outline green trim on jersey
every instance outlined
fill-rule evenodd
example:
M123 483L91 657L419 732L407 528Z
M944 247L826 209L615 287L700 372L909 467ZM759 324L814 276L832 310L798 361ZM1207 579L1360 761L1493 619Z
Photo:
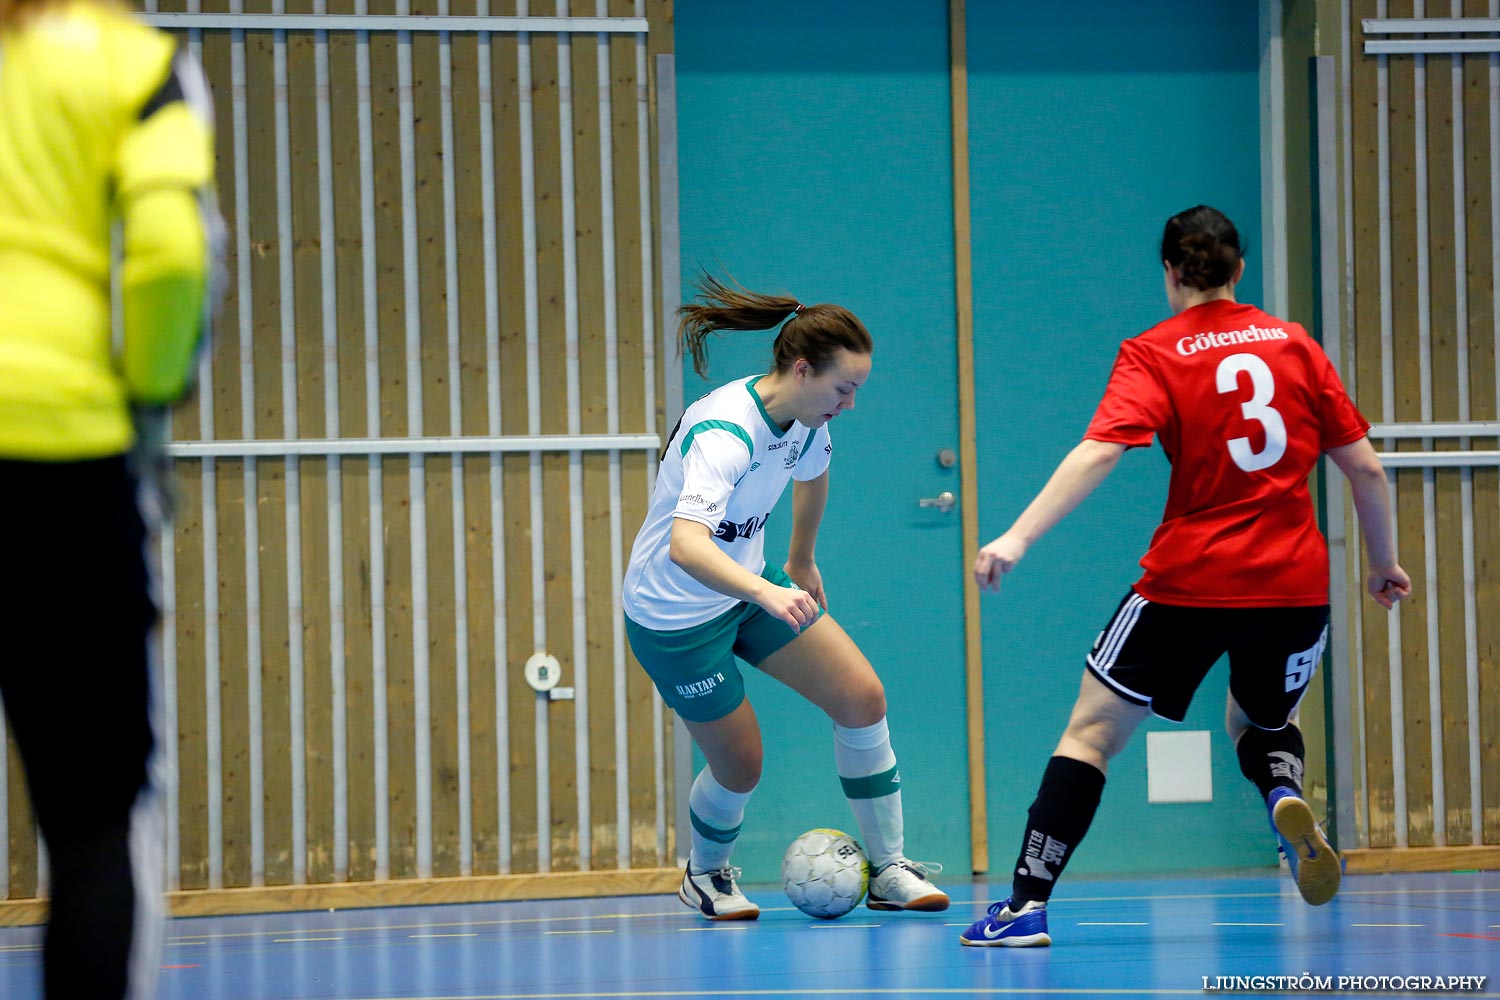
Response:
M746 383L746 388L756 405L767 426L778 439L784 436L790 428L790 424L787 428L781 428L769 415L760 396L753 387L763 376L757 376Z
M690 447L694 436L701 431L717 429L729 431L742 441L750 454L754 455L754 446L749 434L744 428L730 421L718 420L705 420L694 425L684 436L681 448L681 454L685 457Z
M818 433L818 428L812 428L809 433L802 446L799 458L799 462L802 457L807 455L811 452L813 443Z

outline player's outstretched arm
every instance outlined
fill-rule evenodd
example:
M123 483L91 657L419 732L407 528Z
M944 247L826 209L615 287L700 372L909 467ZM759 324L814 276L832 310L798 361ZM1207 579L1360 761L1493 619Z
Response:
M1123 444L1086 439L1073 449L1059 465L1043 489L1006 532L980 549L974 568L975 577L981 589L998 590L1001 577L1017 564L1031 544L1040 538L1094 491L1113 469L1126 449Z
M112 179L123 225L122 306L124 324L123 373L132 402L152 406L174 403L190 385L204 328L206 300L212 308L222 265L223 227L213 195L214 152L211 105L207 85L195 60L184 50L173 61L168 77L153 96L145 97L138 118L119 141Z
M707 526L702 523L679 517L673 520L669 552L672 562L705 586L727 596L756 604L797 631L817 618L817 606L812 596L802 591L778 586L745 569L718 548Z
M1377 454L1366 437L1352 443L1328 450L1327 454L1349 480L1365 543L1368 568L1366 576L1367 589L1375 600L1388 609L1411 593L1411 581L1396 559L1392 533L1387 476Z

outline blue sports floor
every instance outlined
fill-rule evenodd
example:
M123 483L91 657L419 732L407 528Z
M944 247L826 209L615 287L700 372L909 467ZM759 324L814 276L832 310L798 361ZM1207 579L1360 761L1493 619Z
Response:
M942 881L956 901L947 913L879 915L862 908L835 922L814 921L789 908L777 887L747 887L765 909L759 922L708 925L671 896L485 904L175 920L169 925L160 996L165 1000L297 1000L304 998L429 998L433 1000L666 997L890 997L1076 996L1097 997L1206 996L1203 977L1288 975L1341 976L1487 976L1482 989L1441 994L1500 998L1500 873L1349 876L1337 900L1317 910L1302 904L1289 880L1266 874L1179 879L1066 881L1049 907L1051 949L977 949L958 946L960 927L980 914L994 893L987 882ZM39 1000L40 928L0 928L0 998ZM1431 989L1359 989L1361 996L1437 995ZM1319 991L1256 990L1258 996L1317 995Z

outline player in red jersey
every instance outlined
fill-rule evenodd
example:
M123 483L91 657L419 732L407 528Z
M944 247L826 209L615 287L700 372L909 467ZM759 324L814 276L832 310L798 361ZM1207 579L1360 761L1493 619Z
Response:
M1032 544L1096 489L1127 449L1159 439L1173 467L1164 517L1141 564L1146 573L1127 593L1086 659L1081 691L1030 810L1010 896L960 935L963 945L1047 946L1046 900L1097 811L1108 764L1150 712L1180 723L1198 685L1218 658L1228 652L1231 671L1226 723L1244 773L1261 792L1304 899L1317 906L1334 898L1341 875L1340 863L1301 795L1304 743L1293 717L1327 642L1329 562L1307 483L1317 460L1326 452L1350 481L1366 545L1368 590L1386 609L1411 592L1410 580L1395 558L1385 472L1366 435L1370 425L1353 405L1326 354L1301 327L1234 300L1234 289L1245 268L1238 234L1231 221L1213 207L1197 206L1168 219L1161 245L1166 291L1174 316L1121 345L1106 392L1084 437L1009 530L980 549L974 570L981 589L996 590Z

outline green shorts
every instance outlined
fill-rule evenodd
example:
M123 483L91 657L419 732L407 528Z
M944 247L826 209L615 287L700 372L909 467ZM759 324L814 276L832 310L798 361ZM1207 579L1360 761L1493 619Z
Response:
M735 657L756 666L797 636L791 627L753 603L743 602L704 624L676 630L656 630L643 627L626 616L625 625L630 646L668 706L685 719L697 722L711 722L729 715L744 701L744 683ZM778 586L791 587L796 585L781 569L767 565L760 576Z

